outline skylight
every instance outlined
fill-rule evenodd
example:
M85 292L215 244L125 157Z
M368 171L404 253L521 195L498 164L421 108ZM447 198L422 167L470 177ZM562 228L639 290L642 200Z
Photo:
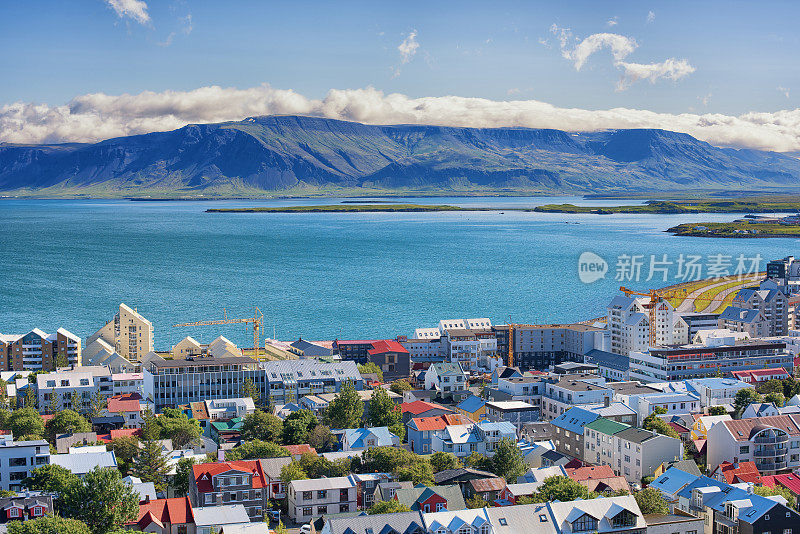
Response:
M499 518L499 521L500 525L505 526L507 526L507 522L506 518Z

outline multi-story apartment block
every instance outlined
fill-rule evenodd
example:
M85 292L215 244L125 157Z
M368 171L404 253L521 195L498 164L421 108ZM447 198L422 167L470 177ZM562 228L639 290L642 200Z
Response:
M542 400L542 419L549 420L556 418L574 406L589 404L605 404L610 402L613 396L613 390L605 385L605 379L596 375L584 374L580 375L562 375L557 381L546 378Z
M351 477L333 477L328 478L305 480L295 480L289 483L287 495L289 516L294 522L305 523L313 518L329 514L335 514L353 512L357 510L357 485Z
M103 348L102 344L95 342L101 340L113 348L121 356L130 362L137 362L146 354L153 351L153 324L136 311L123 303L121 303L118 312L113 319L108 322L94 334L87 339L86 350L87 356L93 356Z
M0 488L7 491L20 491L23 487L23 482L31 473L33 469L50 463L50 446L45 440L23 441L14 441L10 435L0 435Z
M609 351L617 354L628 355L632 352L639 352L646 351L650 345L650 332L649 299L642 297L631 297L622 295L614 297L607 308L607 322L610 339ZM659 346L685 343L689 341L689 331L687 323L675 312L673 307L666 301L657 302L655 316L655 345Z
M734 463L745 461L754 461L760 474L773 474L797 469L800 465L800 415L791 414L725 421L715 424L708 430L707 453L707 463L709 470L713 471L724 461L730 461Z
M700 411L701 407L700 399L695 395L688 393L663 393L665 394L646 395L641 397L638 402L637 411L638 421L642 421L657 410L660 410L669 415L675 415L696 413Z
M680 316L688 326L688 337L690 340L694 338L697 333L702 330L712 330L718 328L719 313L688 312L679 312Z
M409 352L410 360L415 363L432 362L439 362L444 361L444 355L441 346L441 340L438 334L436 338L399 338L398 342Z
M281 405L289 403L297 403L303 396L324 393L337 393L344 383L352 383L356 390L363 390L364 386L363 380L354 361L345 361L329 363L324 363L314 360L305 359L301 360L290 360L263 362L259 366L263 374L268 393L262 393L262 400L269 398L270 404Z
M664 463L683 459L683 445L680 439L673 438L599 417L583 427L584 437L584 459L591 463L611 465L617 475L624 476L627 481L633 483L640 483L643 477L652 476L657 468Z
M575 407L570 409L556 418L550 421L553 430L552 439L557 451L564 455L584 460L584 426L598 419L599 415L593 412L580 407Z
M24 370L37 371L52 371L58 367L77 366L82 365L82 358L81 339L65 329L60 328L53 334L48 334L37 328L23 335L0 335L0 371L20 371Z
M584 362L584 354L593 349L604 349L606 344L606 333L604 329L584 324L553 324L549 325L520 325L513 328L514 339L512 340L515 364L524 370L544 370L554 365L568 361ZM506 365L509 345L509 329L507 325L499 325L493 327L497 343L497 351Z
M360 365L369 362L369 356L368 352L374 348L373 344L380 340L375 339L369 340L337 340L333 341L333 348L334 354L338 354L343 361L353 361Z
M269 488L259 460L243 460L241 461L209 463L193 465L193 475L190 481L189 498L193 507L208 507L240 504L244 506L251 521L263 521L263 511L267 509Z
M540 415L540 407L532 405L526 402L513 400L511 401L488 401L486 404L486 420L493 422L508 422L514 425L519 433L525 423L539 421Z
M430 391L434 389L443 393L447 393L462 392L466 390L467 384L467 376L460 364L457 362L453 363L433 363L427 370L425 374L425 389Z
M541 376L534 376L528 375L520 376L498 377L497 380L496 389L501 392L511 396L511 400L516 400L523 401L538 407L541 407L542 396L546 385Z
M511 439L516 441L516 429L513 424L506 422L493 423L489 421L466 425L450 425L442 430L434 431L431 436L431 452L446 452L451 453L458 457L465 457L475 452L489 456L493 456L498 443L503 439Z
M373 344L373 348L368 351L368 355L369 361L373 362L382 372L384 381L389 382L410 376L411 362L409 351L398 342L393 340L382 340Z
M743 289L738 291L732 302L731 307L749 310L757 310L763 318L764 324L764 331L762 335L767 337L788 335L788 309L787 296L781 291L777 289ZM722 314L719 319L722 320Z
M748 309L735 306L729 306L719 315L718 322L718 327L722 329L727 329L733 332L741 333L745 333L752 338L762 338L767 336L768 329L768 325L764 317L760 311L756 309Z
M267 399L267 382L265 373L259 366L257 361L248 357L228 357L218 358L209 356L197 357L190 357L184 360L166 360L153 354L143 363L144 395L145 401L153 405L156 410L199 401L240 397L242 385L248 378L258 388L262 399Z
M74 369L55 372L38 374L36 380L38 395L38 405L41 413L55 413L66 408L76 409L71 405L76 393L81 406L76 408L84 414L89 411L93 397L97 395L106 398L113 396L113 381L111 372L105 367L85 366Z
M144 397L144 384L143 373L117 373L112 371L113 391L113 395L137 393Z
M716 377L740 370L758 369L768 367L782 367L788 371L793 370L793 358L786 349L786 343L738 338L735 334L729 332L729 335L707 338L705 343L698 342L690 344L651 348L645 352L633 352L630 357L630 379L645 382L670 382L688 379Z
M622 381L628 380L630 367L630 359L628 355L617 354L597 349L592 349L584 355L584 363L597 366L597 374L609 380Z

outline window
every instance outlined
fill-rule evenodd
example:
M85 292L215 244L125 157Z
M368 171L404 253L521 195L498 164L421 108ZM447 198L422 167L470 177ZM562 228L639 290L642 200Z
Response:
M792 529L790 528L786 528L783 530L783 534L792 534Z
M340 504L339 508L339 512L342 513L349 512L349 504L345 503L344 504Z
M597 520L587 514L585 514L574 522L572 526L573 531L578 532L584 532L593 530L597 529Z
M438 512L444 510L445 506L445 504L440 502L436 504L436 511Z
M325 499L327 495L327 491L325 490L321 490L317 491L317 497L320 499Z
M745 454L749 453L749 446L740 446L739 454Z
M311 491L303 491L302 496L302 500L311 500L313 495L313 492ZM303 515L307 515L309 514L305 514Z
M499 518L499 522L501 526L507 526L507 522L506 518Z
M10 508L8 512L8 517L12 518L16 518L21 516L20 510L16 508Z
M305 516L311 516L312 514L312 508L310 507L304 507L302 510L302 515Z
M318 506L317 509L317 514L320 515L327 514L328 508L327 506Z

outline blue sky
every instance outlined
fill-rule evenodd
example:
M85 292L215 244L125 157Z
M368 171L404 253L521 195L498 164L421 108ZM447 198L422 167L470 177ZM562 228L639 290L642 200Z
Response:
M373 89L384 95L399 93L410 99L456 96L494 101L529 100L563 109L604 110L619 108L677 116L682 114L738 116L752 112L766 113L780 124L774 113L795 109L800 86L797 23L800 5L790 2L497 2L305 2L86 0L78 2L5 2L0 7L0 73L0 141L68 140L64 136L82 137L77 126L33 132L28 112L8 111L11 104L47 105L47 121L53 120L53 110L88 94L115 95L193 91L210 85L243 90L268 84L271 89L292 91L310 100L324 100L331 89ZM138 109L117 119L128 122L145 114L150 122L121 133L134 133L163 124L211 120L206 112L184 115L171 110L159 118ZM763 133L756 142L729 141L733 145L763 145L786 150L794 148ZM667 126L699 134L678 120L659 119ZM587 123L587 128L620 126L607 118ZM584 44L591 53L579 59L579 45L593 35L595 40ZM529 116L508 125L538 125ZM709 134L708 141L726 145L726 138ZM399 47L406 42L406 63ZM121 112L105 108L106 117ZM564 120L566 130L576 121ZM643 72L652 78L637 79Z

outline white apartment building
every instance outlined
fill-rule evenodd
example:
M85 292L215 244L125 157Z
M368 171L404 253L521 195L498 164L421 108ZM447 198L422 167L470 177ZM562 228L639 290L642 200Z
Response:
M605 385L605 379L596 375L564 375L557 381L545 381L542 396L542 420L553 420L574 406L589 404L600 404L605 405L611 402L613 395L613 390Z
M236 398L205 400L205 406L211 420L229 420L237 417L242 418L255 412L255 405L252 398L248 397L246 398Z
M637 415L640 422L659 408L666 411L665 415L675 415L695 413L701 411L701 403L699 398L695 395L687 393L663 393L665 394L648 395L642 396L639 400L637 408Z
M113 372L111 377L113 382L113 395L117 395L137 393L144 397L144 384L143 373L139 372L133 373L125 372L121 373Z
M121 303L118 312L112 320L108 322L94 334L87 339L86 351L89 356L93 356L101 350L110 346L121 356L129 362L137 362L145 355L153 350L153 324L136 311L123 303ZM105 346L95 343L98 339L106 342Z
M430 390L434 389L443 393L448 393L464 391L467 385L467 377L459 362L454 363L433 363L427 370L425 374L425 389Z
M725 421L715 424L708 430L707 451L707 467L712 472L724 461L733 462L753 461L761 474L766 475L797 470L800 465L800 415L790 414Z
M89 411L92 399L97 393L103 397L110 397L113 393L113 383L111 371L104 367L89 367L85 366L72 370L65 370L48 373L43 373L36 376L39 411L43 413L53 413L71 407L73 393L77 393L80 404L80 411L85 413ZM55 412L51 410L54 406L56 408Z
M475 452L489 456L493 455L498 443L503 439L510 439L516 442L517 432L515 426L508 422L483 422L466 425L448 425L444 429L433 431L431 435L431 452L445 452L453 454L458 457L465 457Z
M357 487L354 481L349 477L333 477L317 479L295 480L289 484L287 493L289 518L298 523L307 523L313 518L325 515L353 512L357 511Z
M610 339L610 352L623 355L628 355L632 352L644 352L650 347L650 330L649 303L649 298L620 295L613 298L607 309L607 322ZM675 312L673 307L666 301L661 301L656 304L655 342L656 346L681 344L689 342L689 329L687 323Z
M441 339L438 334L438 330L434 329L426 329L429 330L435 330L437 334L436 338L428 337L407 339L398 341L404 348L409 351L409 357L412 362L434 361L442 361L444 358Z
M22 491L22 483L30 474L33 469L50 463L50 452L49 445L45 440L25 441L13 441L13 437L9 435L0 435L0 489L11 491Z
M730 306L744 309L757 310L763 318L764 324L764 331L763 336L768 337L788 335L788 304L786 295L778 289L743 289L738 291ZM768 287L768 283L762 287ZM777 287L773 283L771 287Z

